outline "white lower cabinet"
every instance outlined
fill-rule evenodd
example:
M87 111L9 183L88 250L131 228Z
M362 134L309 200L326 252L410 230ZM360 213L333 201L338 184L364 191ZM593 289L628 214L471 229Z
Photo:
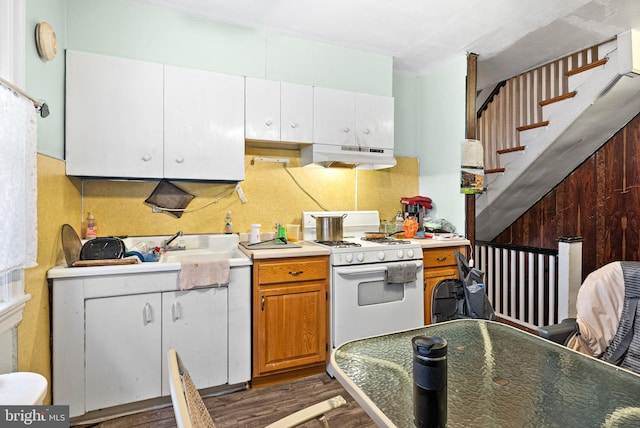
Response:
M191 376L198 388L224 384L228 382L228 373L227 369L228 361L227 351L228 333L227 325L228 313L227 302L228 288L208 288L186 291L166 292L162 294L162 396L170 395L166 356L167 351L172 348L179 350L182 359L188 363Z
M85 307L86 314L85 337L86 410L90 411L159 396L161 381L159 374L161 367L160 343L161 337L161 322L160 317L161 297L159 293L92 299L87 300Z
M182 358L189 363L190 374L200 388L227 383L227 327L227 288L207 288L194 290L143 294L90 299L85 304L86 318L85 334L86 410L90 411L170 394L167 372L166 352L171 348L178 349Z
M178 270L149 272L136 274L121 274L57 278L53 280L53 301L52 318L53 340L53 405L69 405L69 416L73 418L92 412L124 405L131 406L140 401L170 396L166 357L167 350L174 347L188 366L192 378L198 389L216 387L222 389L250 381L251 374L251 266L245 265L231 268L229 288L205 287L183 291L178 288ZM82 268L89 272L94 268ZM139 267L144 270L148 264Z

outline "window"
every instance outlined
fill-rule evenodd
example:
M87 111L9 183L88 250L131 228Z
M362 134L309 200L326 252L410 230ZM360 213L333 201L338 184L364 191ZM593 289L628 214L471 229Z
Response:
M0 76L20 87L24 86L25 24L25 0L0 0ZM24 270L18 269L0 276L0 335L13 327L22 319L22 311L26 301L31 297L24 294Z

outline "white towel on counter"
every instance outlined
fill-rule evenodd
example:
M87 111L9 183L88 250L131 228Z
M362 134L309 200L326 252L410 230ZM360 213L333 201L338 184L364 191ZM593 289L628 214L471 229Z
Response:
M387 266L387 283L392 284L404 283L411 282L416 280L417 265L414 263L400 263L396 264L391 264Z
M194 259L181 263L181 269L179 275L179 284L181 290L186 290L202 286L219 286L228 285L230 273L230 263L229 259L221 259L199 258L195 257Z

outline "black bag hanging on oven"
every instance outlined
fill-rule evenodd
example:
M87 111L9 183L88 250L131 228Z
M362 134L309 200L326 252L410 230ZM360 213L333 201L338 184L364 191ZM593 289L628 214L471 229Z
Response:
M456 259L458 264L459 276L463 283L463 287L465 298L465 315L472 318L479 319L495 320L496 318L494 310L485 292L484 276L484 272L478 269L470 267L466 257L457 250L455 250Z
M456 250L455 252L459 273L459 279L446 279L439 282L434 288L432 306L432 322L435 323L457 319L471 318L492 320L496 319L494 310L486 295L484 283L484 274L480 269L470 268L465 256Z

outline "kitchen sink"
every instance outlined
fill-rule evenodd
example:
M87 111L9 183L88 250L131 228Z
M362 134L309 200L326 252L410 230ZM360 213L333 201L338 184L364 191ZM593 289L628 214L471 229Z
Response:
M208 234L204 235L184 235L180 236L171 244L171 248L180 248L170 250L162 254L159 260L160 264L171 263L183 263L187 261L202 261L226 258L230 259L230 265L235 266L250 265L251 261L247 256L238 249L239 236L235 234ZM124 239L127 250L136 249L137 244L141 243L145 243L146 247L159 247L171 236L143 236L141 237L129 237Z
M161 255L159 262L162 263L179 263L191 260L202 261L227 258L242 257L240 252L238 250L218 251L210 249L187 249L183 250L169 251Z

